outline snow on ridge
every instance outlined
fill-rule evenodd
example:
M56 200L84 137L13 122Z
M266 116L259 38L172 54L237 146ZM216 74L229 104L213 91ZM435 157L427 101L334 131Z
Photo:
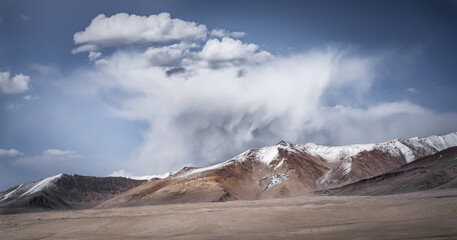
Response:
M407 163L409 163L426 156L431 155L451 147L457 146L457 132L453 132L447 135L439 136L435 135L423 138L415 137L407 139L398 139L383 143L377 144L377 148L392 155L397 156L403 156Z
M314 156L319 156L329 162L339 162L337 161L348 159L354 156L363 151L368 151L373 150L376 144L357 144L345 146L324 146L312 143L308 143L300 146L302 150Z
M424 139L426 144L433 147L438 151L441 151L448 148L452 147L457 146L457 132L454 132L449 134L441 136L437 136L435 135L428 137Z
M125 176L126 178L136 180L150 180L154 178L163 179L168 177L172 175L174 173L172 172L166 172L168 173L153 175L135 176Z
M24 185L22 184L21 183L18 187L8 193L4 195L2 199L1 198L0 202L3 201L4 201L11 197L13 194L14 193L18 190Z
M251 156L263 163L269 165L278 158L279 153L279 149L295 153L300 152L304 152L314 156L318 156L331 163L341 162L344 166L344 173L347 174L351 171L352 163L346 161L364 151L380 150L393 156L400 156L404 157L405 161L409 163L420 158L427 156L451 147L457 146L457 132L453 132L449 134L441 136L432 136L424 138L415 137L408 139L397 139L381 143L357 144L342 146L327 146L311 143L296 145L281 141L278 145L248 150L227 161L211 166L188 171L184 176L202 172L219 168L238 162L242 162L246 160ZM274 168L276 169L283 164L283 160ZM327 181L324 176L320 181Z
M395 156L403 156L408 164L409 163L420 158L427 156L451 147L457 146L457 131L449 134L441 136L432 136L424 138L415 137L408 139L397 139L382 143L374 144L356 144L344 146L324 146L312 143L308 143L303 145L297 145L298 148L305 152L314 156L319 156L329 162L337 162L349 159L363 151L369 151L377 149Z
M214 165L207 167L199 168L191 170L188 172L182 175L184 177L198 173L199 173L203 172L220 168L224 166L230 165L233 162L228 161L224 162Z
M256 158L265 164L268 165L274 160L277 158L279 151L278 153L278 148L277 146L274 146L270 147L265 147L258 149L255 156L256 156Z
M176 172L169 172L162 174L147 175L139 176L133 175L132 173L124 171L125 170L120 170L114 172L107 176L110 177L122 177L135 180L150 180L154 178L163 179L168 177L174 174Z
M63 176L63 173L57 175L43 179L35 183L33 187L32 187L27 191L21 195L18 197L20 197L32 194L41 190L46 187L53 182L53 180L57 179Z
M279 148L291 152L298 152L290 146L292 144L283 145L279 144L277 145L268 147L264 147L256 149L250 149L242 153L231 159L221 163L207 167L200 168L192 170L184 174L183 176L188 176L196 173L200 173L206 171L216 169L233 164L236 162L241 162L246 161L253 151L255 159L269 166L274 160L276 160L279 154ZM279 166L275 167L278 168Z

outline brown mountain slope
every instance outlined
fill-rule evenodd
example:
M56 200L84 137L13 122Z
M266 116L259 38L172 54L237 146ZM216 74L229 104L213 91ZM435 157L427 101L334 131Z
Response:
M453 147L405 165L393 171L379 176L364 180L338 188L322 191L318 194L341 195L386 195L412 192L435 189L457 188L457 147Z
M342 147L326 147L313 144L299 145L290 144L282 141L275 146L249 150L230 160L207 168L185 168L171 176L164 179L152 181L114 197L98 206L100 208L123 206L134 206L178 203L241 200L250 200L271 198L292 197L311 193L315 191L338 187L383 174L398 168L422 156L439 151L424 139L415 138L407 140L399 139L380 144L354 145ZM457 135L452 134L452 142L456 139ZM439 140L447 138L432 136Z

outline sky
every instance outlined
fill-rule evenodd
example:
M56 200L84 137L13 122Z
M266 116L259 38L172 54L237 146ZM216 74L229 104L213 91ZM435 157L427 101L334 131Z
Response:
M148 175L176 171L185 166L207 166L227 160L248 149L271 145L283 140L295 143L312 142L325 145L340 145L382 142L392 139L445 134L457 130L457 1L249 1L173 1L115 1L0 0L0 191L24 182L62 173L101 176Z

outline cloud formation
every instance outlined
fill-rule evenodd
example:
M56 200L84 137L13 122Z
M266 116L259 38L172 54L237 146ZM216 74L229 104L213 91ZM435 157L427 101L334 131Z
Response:
M231 32L227 30L219 28L215 28L217 29L213 29L210 34L215 37L221 38L225 37L240 38L245 36L247 34L244 32Z
M273 144L282 139L297 143L312 142L337 145L355 143L378 142L401 136L406 137L417 134L425 136L443 129L451 131L457 118L456 114L438 114L410 102L382 102L371 105L357 106L364 102L371 85L375 81L377 65L381 63L370 57L357 55L336 49L317 50L286 57L276 57L261 64L243 65L242 69L247 73L241 78L237 77L241 67L234 65L218 68L207 67L196 60L195 65L186 65L188 73L168 76L162 64L150 62L150 54L119 52L108 58L107 63L87 73L86 79L95 85L85 86L100 91L100 95L107 96L111 90L125 92L128 97L112 104L112 112L119 116L148 123L148 129L144 134L144 141L133 157L133 163L127 171L142 174L160 173L175 170L186 165L203 166L225 160L249 148ZM326 99L335 91L347 91L357 93L350 96L337 96L348 98L357 102L356 106L346 105L325 105ZM345 71L350 65L352 70L350 74Z
M254 64L262 62L266 60L271 57L271 54L265 51L259 49L259 47L255 44L250 43L248 44L242 42L225 36L222 40L216 39L211 39L206 42L202 50L198 54L199 57L204 60L208 63L210 67L216 67L216 68L228 65L234 65L238 66L244 64Z
M14 94L24 92L28 90L29 88L29 76L24 75L22 74L18 74L12 77L11 76L9 71L5 71L7 72L0 72L0 94Z
M48 149L43 152L43 156L50 157L67 158L75 158L80 156L73 151L68 151L56 149Z
M82 157L82 156L73 151L54 149L46 149L41 155L29 156L23 156L17 155L12 164L18 167L27 167L27 168L35 166L43 166L46 164L64 163L71 160L77 159Z
M94 51L96 52L92 51L91 51L88 56L89 61L91 61L91 62L96 60L102 56L102 53L100 52Z
M149 47L143 51L118 50L104 58L103 64L97 64L92 68L79 71L77 78L86 80L78 87L82 93L93 92L93 97L103 99L115 115L128 119L145 122L148 126L143 134L143 143L132 156L132 162L125 166L125 171L141 174L161 173L176 170L186 165L205 166L226 160L250 148L274 144L282 139L296 143L314 142L322 144L339 145L355 143L380 142L399 137L424 136L454 131L457 113L439 114L411 102L404 101L372 102L368 95L374 83L379 80L381 66L385 67L390 60L381 55L362 55L354 51L337 47L320 48L285 56L274 56L257 45L226 37L202 41L170 43L162 46Z
M21 156L22 154L22 153L15 149L8 149L10 150L4 149L0 149L0 159L8 157L14 157Z
M194 22L190 22L179 19L172 19L169 13L164 12L157 15L144 16L140 16L133 14L119 13L109 17L101 14L94 18L88 27L83 31L78 32L74 34L74 40L75 44L84 44L73 50L73 53L95 51L105 47L133 44L156 43L164 43L174 41L188 41L205 39L207 34L207 29L205 25L198 24Z
M407 92L411 93L416 94L420 92L417 88L410 88L406 90L408 91Z

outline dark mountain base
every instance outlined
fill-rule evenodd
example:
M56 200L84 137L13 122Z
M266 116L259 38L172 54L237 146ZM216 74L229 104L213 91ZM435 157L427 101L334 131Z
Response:
M39 181L24 185L17 186L13 189L8 190L12 195L0 202L0 214L5 214L42 211L57 210L65 210L84 209L91 208L121 193L147 182L119 177L95 177L63 174L53 180L37 192L27 193L31 189L37 185Z

